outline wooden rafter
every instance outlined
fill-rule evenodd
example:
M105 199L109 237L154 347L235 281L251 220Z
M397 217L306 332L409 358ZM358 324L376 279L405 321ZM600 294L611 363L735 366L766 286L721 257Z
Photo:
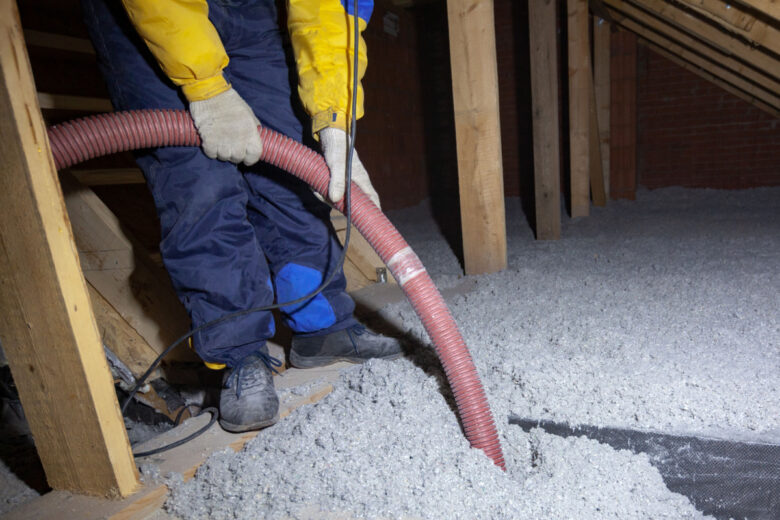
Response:
M689 7L727 30L736 34L756 45L764 47L775 53L780 55L780 30L772 24L757 18L738 4L732 4L719 0L685 0L680 2Z
M618 13L614 13L613 19L620 25L648 41L674 55L689 65L684 68L692 71L691 66L695 67L696 71L703 71L706 75L698 74L708 79L715 78L720 86L726 84L730 85L729 91L737 95L744 100L771 114L776 115L780 109L780 97L765 92L746 81L742 77L715 63L705 59L665 37L646 28L630 19L621 17Z
M780 21L780 3L776 0L736 0L736 3L749 7L757 11L767 15L776 21Z
M610 8L608 14L614 21L644 37L661 45L669 44L675 47L674 51L688 59L697 60L696 66L707 68L711 66L724 71L732 77L739 78L740 85L751 97L759 99L770 105L777 106L777 94L780 90L780 82L709 46L685 32L626 2L619 0L602 0Z
M688 33L692 36L725 53L743 61L775 79L780 79L780 62L771 55L758 48L752 46L741 39L725 32L676 5L663 0L633 0L629 2L621 0L602 0L607 4L622 11L631 4L637 6L670 24Z

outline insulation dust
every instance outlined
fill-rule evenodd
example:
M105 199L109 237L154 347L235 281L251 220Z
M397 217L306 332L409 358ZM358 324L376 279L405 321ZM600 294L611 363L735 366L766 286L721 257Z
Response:
M15 475L1 459L0 461L0 516L11 511L11 510L32 499L39 496L38 492L31 488Z
M780 317L780 188L765 188L738 192L674 189L638 192L637 202L613 202L584 219L563 219L562 241L535 242L517 199L507 199L509 269L501 273L468 278L470 289L447 299L477 365L500 433L508 472L499 471L480 451L470 449L461 431L441 369L417 317L406 302L385 306L380 315L408 340L408 356L395 362L374 361L344 370L332 393L316 405L304 407L262 433L237 454L229 450L214 454L189 482L172 481L167 511L182 518L480 518L705 519L684 496L670 492L648 458L582 438L560 438L536 429L528 433L506 423L508 415L600 425L638 427L674 433L704 433L732 438L780 440ZM440 286L454 287L463 282L458 262L425 205L389 214Z

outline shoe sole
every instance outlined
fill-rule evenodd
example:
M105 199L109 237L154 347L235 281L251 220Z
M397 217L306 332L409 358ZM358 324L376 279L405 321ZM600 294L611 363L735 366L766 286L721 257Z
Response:
M334 364L338 362L347 362L355 364L360 364L364 363L370 359L394 360L399 358L404 354L398 353L383 357L374 357L370 358L354 357L341 356L337 357L327 356L317 356L307 357L298 355L292 350L290 357L290 362L291 366L302 369L323 367Z
M249 425L235 424L220 419L219 422L220 426L225 430L232 433L241 433L249 431L259 430L270 426L278 422L279 418L278 412L275 417L264 421L260 421Z

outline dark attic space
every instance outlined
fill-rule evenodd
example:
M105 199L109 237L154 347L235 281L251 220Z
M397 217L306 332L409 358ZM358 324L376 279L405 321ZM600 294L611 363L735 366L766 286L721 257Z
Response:
M779 519L780 506L780 5L770 0L23 0L0 0L0 209L0 518L180 520L213 519Z

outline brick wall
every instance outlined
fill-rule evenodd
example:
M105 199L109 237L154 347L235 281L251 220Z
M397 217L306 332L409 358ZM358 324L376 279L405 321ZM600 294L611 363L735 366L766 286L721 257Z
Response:
M635 34L623 30L612 33L610 56L610 195L611 199L634 199L637 185L637 105L637 42Z
M701 187L732 189L780 185L780 119L773 117L648 49L640 45L638 51L638 167L640 184L649 188L672 186Z
M529 44L528 35L528 9L526 1L495 0L494 4L499 90L499 99L505 193L509 196L516 196L533 193L532 135Z
M384 210L414 205L428 197L429 192L426 174L422 84L418 51L416 19L410 12L377 1L374 12L364 36L368 50L368 67L363 82L365 93L365 115L357 125L356 148L371 177L373 185L380 195ZM385 31L385 17L389 14L390 26L397 20L397 36Z

